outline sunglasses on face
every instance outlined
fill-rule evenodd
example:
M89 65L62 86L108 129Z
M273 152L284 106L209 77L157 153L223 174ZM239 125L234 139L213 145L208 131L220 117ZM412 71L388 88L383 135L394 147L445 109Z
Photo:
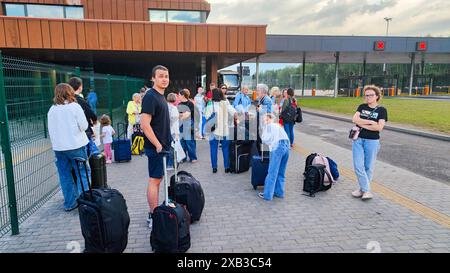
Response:
M365 95L365 97L373 97L377 95L375 94L367 94L369 95Z

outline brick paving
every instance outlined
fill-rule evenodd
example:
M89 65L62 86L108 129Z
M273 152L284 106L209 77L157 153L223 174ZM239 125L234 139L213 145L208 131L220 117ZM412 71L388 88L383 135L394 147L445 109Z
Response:
M208 142L198 142L199 163L185 163L179 168L191 172L202 184L207 199L201 221L191 225L191 247L188 253L257 253L292 252L296 253L311 252L354 252L367 253L378 247L381 252L450 252L450 227L436 222L422 213L418 213L403 205L375 192L375 199L365 202L351 197L350 192L358 186L346 171L335 186L327 192L318 193L314 199L303 195L302 189L305 155L310 151L323 153L336 160L340 168L352 169L350 151L301 132L301 125L296 134L297 148L291 151L287 172L286 197L269 202L258 198L250 183L250 172L239 174L225 174L220 153L218 174L213 174L210 166ZM0 252L76 252L84 248L77 211L64 212L62 208L63 199L60 191L20 226L20 234L16 236L6 235L0 238ZM150 253L151 249L149 241L150 231L145 223L148 210L146 198L147 176L146 157L134 156L132 162L108 165L108 184L121 191L126 198L130 215L129 242L125 252L136 253ZM450 186L434 181L382 162L377 162L374 179L377 183L401 195L450 217Z

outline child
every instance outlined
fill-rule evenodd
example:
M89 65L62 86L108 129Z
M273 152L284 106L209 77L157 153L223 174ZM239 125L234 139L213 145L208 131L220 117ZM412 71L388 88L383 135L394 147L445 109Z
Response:
M111 142L112 144L113 140L112 136L115 135L115 131L111 125L111 120L109 116L107 115L103 115L100 120L100 122L102 126L102 133L101 135L104 146L104 149L106 157L106 163L108 164L112 163Z
M285 172L289 156L290 144L289 139L284 129L277 123L274 115L270 113L264 116L264 124L261 139L263 143L269 146L270 154L270 161L268 170L268 174L265 180L264 191L257 194L258 196L266 200L272 200L274 196L280 198L284 198L285 192Z

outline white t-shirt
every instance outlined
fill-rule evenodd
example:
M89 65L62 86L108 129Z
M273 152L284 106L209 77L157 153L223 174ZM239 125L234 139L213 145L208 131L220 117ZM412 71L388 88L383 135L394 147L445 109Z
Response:
M263 124L263 132L261 136L261 139L263 143L269 146L269 150L272 151L276 150L278 146L280 140L288 140L289 142L289 139L284 129L285 128L282 128L280 124L276 123L270 123L264 126Z
M104 134L103 139L102 137L103 143L104 144L109 144L113 142L113 140L112 136L115 132L112 126L110 125L102 127L102 134Z

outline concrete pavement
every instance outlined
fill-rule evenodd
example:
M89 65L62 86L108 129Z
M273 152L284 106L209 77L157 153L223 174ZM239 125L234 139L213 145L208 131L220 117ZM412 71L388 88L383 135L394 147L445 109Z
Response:
M450 252L450 187L446 185L380 161L376 164L373 187L375 198L367 202L351 197L350 192L358 187L352 170L351 152L347 149L329 143L319 138L296 131L296 147L290 153L286 185L286 198L268 202L258 198L250 183L250 172L237 175L224 173L222 161L219 155L219 173L213 174L210 167L208 142L198 142L199 163L184 163L181 169L191 172L202 184L207 199L201 221L191 225L191 236L192 246L188 253L211 253L248 252L253 253L272 252L357 252L366 253L374 251L385 252ZM17 236L6 235L0 238L0 252L68 252L82 250L84 242L80 230L77 210L67 213L62 210L62 194L58 193L40 209L21 225L21 234ZM132 162L108 165L108 178L110 186L121 191L126 198L131 219L127 252L136 253L151 252L149 240L150 233L145 220L148 209L145 195L147 182L146 157L134 156ZM313 151L323 153L333 158L339 165L341 177L338 183L329 191L317 194L315 198L304 196L302 190L302 175L306 155Z

